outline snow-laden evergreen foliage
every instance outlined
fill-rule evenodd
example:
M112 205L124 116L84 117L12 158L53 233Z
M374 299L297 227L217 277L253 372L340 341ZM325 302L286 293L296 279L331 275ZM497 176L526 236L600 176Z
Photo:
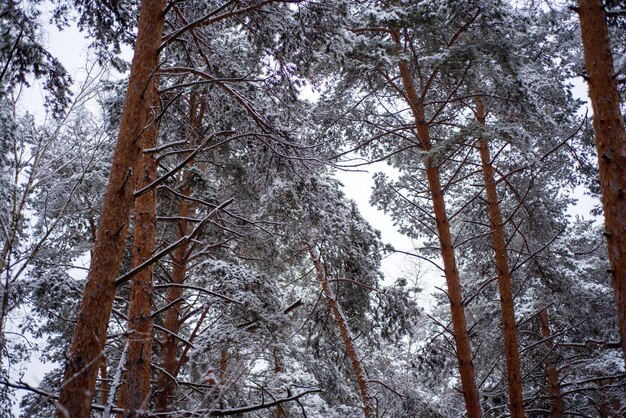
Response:
M603 232L598 222L569 215L582 188L599 195L593 133L571 92L574 78L584 73L576 15L566 4L486 1L207 1L186 0L168 2L158 68L153 69L160 99L149 107L159 128L156 148L142 150L157 158L157 214L150 308L155 330L144 342L150 346L150 392L137 416L168 416L349 417L367 415L367 393L377 417L466 417L447 291L430 294L428 307L414 273L391 281L382 274L381 263L394 250L342 190L334 168L357 168L385 160L391 169L375 175L372 203L390 215L399 231L415 241L415 258L431 265L441 265L439 232L427 170L434 166L439 174L459 273L482 415L489 418L510 415L499 292L479 142L484 140L491 154L510 267L526 416L548 416L556 404L549 374L556 370L563 415L609 416L623 413L625 378ZM126 79L89 82L69 93L69 76L40 40L42 1L6 2L0 8L0 221L2 235L0 351L0 416L53 417L101 214L115 143L128 83ZM129 358L129 315L133 233L138 221L132 216L123 260L117 288L103 353L98 353L98 377L92 399L92 416L123 415ZM75 25L89 35L100 62L124 71L129 68L119 51L135 42L140 1L95 2L53 1L51 18L59 26ZM54 120L41 123L15 108L17 93L34 77L43 79ZM623 1L605 2L615 57L616 80L624 86ZM32 355L51 367L37 388L20 381ZM486 110L484 124L477 120L479 101ZM28 392L19 406L14 402L16 390ZM416 131L427 124L430 144Z

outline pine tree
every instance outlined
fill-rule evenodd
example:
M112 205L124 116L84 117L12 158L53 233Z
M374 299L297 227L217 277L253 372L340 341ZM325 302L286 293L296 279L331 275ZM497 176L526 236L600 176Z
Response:
M157 66L161 33L164 22L164 2L145 2L142 6L138 24L139 28L127 94L121 121L117 144L95 243L88 277L82 300L69 359L59 399L56 416L60 418L69 417L87 417L91 408L91 398L94 392L98 366L106 338L106 330L116 289L115 281L123 253L130 211L133 199L134 170L141 151L138 141L139 135L149 123L150 108L153 102L147 87L154 71Z
M500 204L496 187L496 181L494 168L488 144L484 138L478 138L479 148L489 214L489 218L495 262L497 273L503 326L505 358L509 391L509 400L511 416L522 418L524 414L524 408L522 382L520 363L519 343L517 334L511 278L504 226L500 209ZM476 96L476 116L479 123L484 125L486 121L486 111L481 98Z
M575 116L579 103L570 96L568 81L580 68L576 32L564 8L532 9L527 3L459 2L334 2L230 1L154 3L124 0L103 4L76 0L55 2L52 19L59 27L74 22L92 37L100 62L126 68L118 56L120 45L136 43L130 80L107 84L106 110L97 116L76 107L76 115L63 120L65 78L33 34L39 33L37 2L0 5L7 40L0 50L2 83L32 74L51 80L49 105L58 119L50 129L14 112L9 98L16 89L5 85L0 101L8 106L0 114L0 187L4 236L2 321L5 325L19 307L27 311L19 332L46 339L42 359L61 364L73 337L68 369L50 371L38 388L0 376L3 395L13 388L32 391L21 405L26 416L87 416L213 415L314 416L390 416L611 415L623 410L623 362L606 273L606 254L601 232L590 222L568 218L576 186L585 185L599 193L590 154L590 130ZM390 163L392 174L376 174L373 204L391 214L399 229L419 245L412 257L440 269L448 285L423 316L417 279L424 266L385 286L379 263L391 249L345 196L330 166L360 167L376 160ZM620 50L619 0L605 4L610 41ZM3 358L16 362L33 351L2 333ZM73 264L91 258L87 284ZM310 87L323 93L314 105L300 97ZM624 60L616 58L616 77L619 82Z
M149 267L141 271L132 279L128 318L129 328L128 358L126 369L126 378L121 406L128 411L127 416L142 416L147 408L150 395L151 362L153 330L152 308L153 300L153 268ZM132 267L136 269L151 258L156 246L157 194L155 189L151 189L135 198L134 209L134 226ZM141 147L145 150L153 149L157 146L158 126L155 117L159 110L159 97L155 80L148 88L153 90L150 95L154 101L153 110L153 119L141 135ZM144 152L137 167L139 174L136 179L136 191L146 187L156 180L157 172L157 162L153 154Z
M625 236L623 221L625 217L626 204L623 191L626 187L623 183L626 176L623 171L624 163L625 130L623 118L620 109L620 100L617 90L613 61L609 40L605 14L601 0L578 1L578 9L586 68L588 76L589 89L594 115L593 120L596 139L601 190L609 258L611 265L612 283L615 290L618 322L622 343L622 348L626 365L626 266L622 263L626 258L626 244L623 240Z
M29 86L29 76L33 76L37 79L44 79L43 84L46 91L46 98L45 105L55 117L62 117L65 109L71 104L71 78L65 69L55 57L47 51L45 46L41 42L41 28L40 13L33 3L13 0L6 0L0 7L0 26L2 33L2 41L0 45L0 98L6 98L8 94L20 88Z

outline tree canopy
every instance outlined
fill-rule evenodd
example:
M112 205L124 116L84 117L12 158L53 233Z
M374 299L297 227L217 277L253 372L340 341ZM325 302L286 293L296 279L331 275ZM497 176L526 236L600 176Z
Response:
M215 0L7 1L0 5L0 229L2 240L0 267L0 415L28 417L383 417L622 416L625 410L626 286L624 200L626 24L623 1L580 0L576 2L446 1ZM383 162L389 169L372 174L372 188L359 190L413 243L413 251L397 250L347 195L340 179ZM50 25L81 30L96 57L83 79L74 80L48 49L46 33ZM20 96L39 79L50 117L42 121ZM383 268L391 254L404 254L403 275L390 277ZM576 201L586 194L597 203L591 214L584 213ZM572 92L582 82L589 85L589 106ZM438 283L436 294L424 295L423 286Z

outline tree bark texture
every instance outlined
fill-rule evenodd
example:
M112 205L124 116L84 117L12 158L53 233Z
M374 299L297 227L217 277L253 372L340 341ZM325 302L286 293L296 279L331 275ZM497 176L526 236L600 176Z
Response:
M107 359L104 355L101 357L100 372L101 383L100 390L100 404L106 405L109 395L110 389L110 385L108 373L108 368Z
M309 243L308 247L310 256L315 268L317 277L338 327L347 354L352 366L357 382L364 409L364 418L376 418L376 413L372 396L369 387L369 383L366 372L361 360L346 318L333 290L330 285L326 274L326 270L321 260L320 255L314 243Z
M621 114L606 19L601 0L579 0L579 15L586 70L588 75L589 91L594 115L593 120L598 156L598 162L609 259L617 309L617 319L622 348L626 366L626 155L624 122Z
M160 373L155 390L155 401L157 413L171 411L174 389L176 385L175 379L178 372L179 359L177 355L179 346L178 340L174 335L178 334L181 327L180 302L175 302L183 297L184 287L170 287L167 292L166 305L174 304L165 312L164 327L169 332L164 334L161 341L160 366L164 372ZM174 251L171 258L173 264L171 276L172 284L183 284L186 279L189 245L186 241ZM178 225L178 238L185 236L189 233L190 226L188 220L192 214L192 205L190 201L184 198L179 201L178 214L179 218ZM189 196L192 190L187 184L180 192L185 196Z
M281 354L278 349L274 349L273 353L274 361L274 371L276 375L281 374L284 370L284 365L282 359ZM286 414L284 408L282 404L278 404L276 408L275 414L275 418L285 418Z
M478 389L476 383L469 337L466 322L461 285L455 258L455 253L440 178L439 170L433 157L428 157L424 163L433 205L444 268L444 275L446 280L458 363L462 389L467 413L469 418L478 418L482 415ZM401 60L398 65L408 104L412 111L415 122L418 139L423 150L427 152L432 150L429 125L426 121L423 100L417 95L407 62ZM397 45L401 47L400 39L397 32L393 32L392 35Z
M116 291L115 281L119 273L133 200L134 179L133 172L141 156L140 136L149 123L152 102L152 90L148 88L153 73L158 63L159 48L164 22L164 0L142 0L137 35L128 88L110 174L89 272L81 303L68 362L61 389L56 414L57 418L89 418L99 362L106 340L106 331Z
M220 351L219 374L219 384L222 386L226 385L228 368L229 359L229 355L228 346L224 345Z
M503 331L505 360L507 372L510 414L512 418L524 418L523 388L520 362L519 343L516 325L511 277L506 242L504 226L502 219L497 191L495 175L487 141L481 137L478 142L488 207L488 213L490 224L493 249L494 250L500 300ZM486 117L483 101L480 97L475 97L476 113L479 123L484 126Z
M142 416L147 407L150 394L151 360L153 335L152 303L153 299L153 266L144 269L134 276L131 285L131 297L129 305L129 341L128 356L126 368L126 381L124 387L124 400L125 416L130 417ZM132 266L136 267L152 257L156 243L156 232L157 202L156 189L154 188L138 196L135 201L134 216L135 220L134 229L133 253ZM136 190L142 189L157 179L157 163L153 154L142 154L136 180ZM155 148L157 144L158 130L157 122L155 120L142 134L143 149ZM152 82L150 87L153 91L154 105L158 109L158 95L156 83Z
M553 354L549 353L545 360L546 378L551 399L551 410L550 414L551 418L563 418L563 412L561 390L559 380L559 374L553 359ZM553 351L554 345L552 339L552 335L549 326L549 319L546 309L543 309L539 314L541 333L545 341L545 345L549 352Z
M175 380L181 367L187 360L188 346L183 349L180 357L178 356L179 342L175 336L180 332L181 324L180 302L175 302L182 298L184 287L169 287L166 297L166 304L171 305L165 314L164 327L168 332L164 334L160 342L160 365L165 372L161 372L157 381L155 391L155 402L157 412L167 412L171 410L175 385ZM205 111L205 101L198 102L196 93L191 93L189 99L189 118L188 123L191 148L197 144L197 138L201 128ZM185 242L174 251L171 257L173 265L171 276L172 284L183 284L186 280L190 247L189 243ZM190 233L191 227L188 220L195 212L196 204L185 198L181 198L178 205L177 239L184 237ZM189 170L183 170L181 195L189 197L193 189L189 183ZM193 340L209 309L206 308L190 338ZM193 165L193 160L188 163Z

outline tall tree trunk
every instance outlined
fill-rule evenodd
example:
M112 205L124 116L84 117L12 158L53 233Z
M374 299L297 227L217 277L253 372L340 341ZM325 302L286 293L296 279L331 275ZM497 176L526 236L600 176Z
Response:
M523 392L518 339L514 308L513 294L505 234L497 191L494 170L487 141L483 137L478 140L484 181L486 192L493 248L495 255L495 262L497 273L503 329L505 359L507 371L509 400L510 413L512 418L524 418ZM475 97L477 119L484 127L486 116L483 102L480 97Z
M624 358L626 366L626 154L624 121L620 111L620 105L605 15L601 0L579 0L579 15L586 70L588 75L589 90L594 114L593 119L598 157L599 172L609 258L617 308L617 319Z
M545 360L546 376L549 391L551 399L551 418L559 418L563 417L563 413L561 392L559 380L559 374L554 362L552 353L549 353ZM542 336L545 340L545 345L548 351L552 351L554 346L551 333L546 309L543 309L539 314L540 323Z
M600 404L598 408L598 413L599 413L598 417L601 418L609 418L608 407L605 399L601 399L600 402Z
M626 411L625 413L621 406L622 402L621 402L620 398L612 398L611 402L614 413L613 417L616 418L622 418L626 417Z
M130 417L143 416L142 410L146 410L147 405L150 394L151 360L153 334L152 301L153 295L153 266L144 269L134 276L131 286L131 294L129 310L129 344L126 371L126 381L123 389L125 416ZM156 189L153 188L137 197L135 201L134 215L135 219L132 266L136 268L152 256L156 243L156 230L157 202ZM142 154L137 177L137 189L141 189L150 184L157 178L157 162L152 154ZM147 149L157 147L158 126L155 121L143 134L143 148ZM156 83L152 82L150 88L153 88L154 108L158 108L158 95Z
M0 261L0 279L3 272L5 273L4 283L2 290L2 299L0 303L0 353L4 352L6 343L5 332L5 323L8 313L9 303L9 299L11 288L11 272L9 268L5 271L4 268L5 263L4 262L8 258L10 262L9 251L10 253L10 247L8 243L5 243ZM0 363L0 368L3 367Z
M603 418L616 417L620 416L616 414L614 415L610 414L610 410L605 393L604 392L603 387L604 385L602 379L597 383L598 391L598 397L597 404L598 402L598 407L599 418ZM600 378L601 373L596 373Z
M479 394L475 379L475 373L472 361L472 355L469 336L467 328L460 280L455 259L455 253L440 178L439 170L433 157L428 157L424 162L433 205L444 268L444 275L446 280L458 363L462 389L467 413L469 418L481 418L481 411ZM430 137L430 128L425 118L425 112L423 100L419 97L413 83L408 64L403 60L398 64L408 104L412 111L419 141L423 150L427 152L432 151L432 145ZM392 36L396 44L401 47L399 34L394 31Z
M148 88L153 72L158 65L159 48L164 22L164 0L142 0L138 24L138 30L127 93L102 212L91 264L82 298L68 363L61 388L56 414L57 418L87 418L90 414L92 397L94 392L99 361L106 339L106 331L116 290L115 281L119 273L133 200L134 179L133 170L141 156L140 137L150 120L150 109L153 102L152 89Z
M366 372L360 358L347 320L332 288L331 288L326 275L326 270L320 258L320 255L314 243L310 243L308 246L310 257L313 262L317 276L336 323L339 329L342 340L353 369L357 382L364 409L364 418L375 418L376 414L372 396L369 387L369 382L367 378Z
M101 383L100 390L100 404L106 405L109 396L110 386L109 378L108 373L108 368L107 359L104 355L101 357L100 372Z
M280 351L276 347L273 351L274 361L274 371L276 375L284 371L284 367ZM285 418L285 413L283 405L279 404L276 408L275 414L275 418Z
M229 362L231 354L229 352L229 346L226 341L222 346L220 350L220 355L218 369L218 376L216 376L217 398L222 406L223 395L226 389L228 373ZM243 417L243 414L234 414L235 418Z
M426 163L426 170L433 203L443 262L445 276L450 304L452 322L462 389L469 418L481 418L481 410L478 389L476 384L469 335L466 324L465 311L459 275L455 259L455 254L438 170L432 158L427 158Z
M175 302L182 297L184 288L180 287L170 287L167 292L166 305L174 304L165 312L164 328L169 332L164 334L161 341L160 366L164 371L160 373L155 390L155 402L157 412L166 412L171 410L174 389L176 385L175 379L178 372L179 359L177 355L179 345L175 335L179 333L181 326L180 312L179 310L180 302ZM176 249L172 255L173 266L171 276L172 284L182 284L186 280L189 244L185 242ZM178 225L178 237L183 237L189 233L189 224L187 220L191 216L192 206L189 200L182 198L179 203L178 214L179 218ZM181 193L185 196L190 196L191 188L187 185L182 188Z
M229 357L228 346L224 345L220 351L219 374L219 385L223 387L226 383L228 367Z
M174 302L182 298L184 289L180 287L169 287L166 297L166 304L171 305L165 314L164 327L167 331L160 342L161 351L160 356L160 366L165 371L160 373L155 389L155 402L157 411L166 412L171 410L174 390L176 384L175 380L181 367L187 360L186 356L188 347L184 349L179 359L177 355L179 347L179 340L174 336L179 333L182 323L180 317L179 302ZM205 100L198 102L196 93L192 93L189 98L189 118L188 122L190 143L192 147L197 144L197 138L201 128L206 108ZM172 284L183 284L186 278L190 247L189 243L185 242L176 249L171 255L173 266L171 276ZM190 225L188 219L193 216L196 204L182 197L178 205L177 239L186 236L190 231ZM181 195L189 197L192 189L189 183L189 171L185 170L183 174ZM196 328L192 333L191 339L194 338L208 310L205 310L201 316Z

